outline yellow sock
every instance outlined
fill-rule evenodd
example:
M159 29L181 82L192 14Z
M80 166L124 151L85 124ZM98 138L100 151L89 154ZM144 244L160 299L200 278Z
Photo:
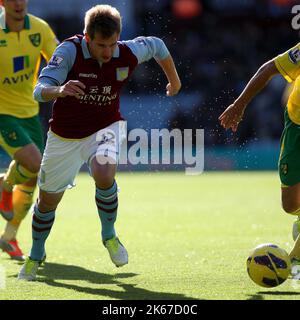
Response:
M12 191L14 186L18 184L21 184L37 176L37 173L33 173L29 171L25 168L23 167L14 160L12 160L9 167L4 177L3 184L3 188L7 191Z
M16 185L13 191L13 199L14 217L11 221L7 222L5 230L2 236L3 240L9 241L15 238L21 222L26 216L33 202L33 198L35 187L23 185Z

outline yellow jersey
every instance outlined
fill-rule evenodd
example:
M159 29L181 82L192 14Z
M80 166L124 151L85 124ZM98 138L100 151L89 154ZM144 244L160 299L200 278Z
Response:
M284 78L289 82L293 82L293 86L291 88L291 92L289 95L287 104L288 112L290 119L296 124L300 125L300 42L297 45L284 53L277 56L274 60L276 66L279 71Z
M37 115L39 111L38 103L33 98L33 90L37 80L41 59L42 55L48 62L57 46L58 42L55 35L47 23L41 19L29 14L25 18L24 28L19 32L11 32L6 25L6 29L0 29L0 114L11 115L20 118L28 118Z

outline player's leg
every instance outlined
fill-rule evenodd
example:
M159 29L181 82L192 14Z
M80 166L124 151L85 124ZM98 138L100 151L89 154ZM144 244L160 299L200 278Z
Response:
M34 281L36 278L36 273L38 268L45 259L46 255L45 244L47 239L50 234L55 218L55 212L57 207L63 196L64 192L54 193L50 193L40 190L39 194L39 198L33 209L32 224L32 246L29 255L19 273L18 278L20 280Z
M65 141L58 138L49 131L47 143L43 156L41 167L38 179L38 183L40 190L38 200L33 209L32 226L32 246L29 255L19 273L18 279L31 281L35 280L37 271L40 264L43 260L45 256L45 243L50 234L55 218L57 206L61 200L65 190L70 186L73 185L74 179L80 168L83 162L80 156L80 150L78 150L78 143L71 141Z
M115 226L118 210L118 187L115 178L117 167L118 156L120 147L120 136L124 133L120 131L119 123L115 123L107 128L99 131L88 143L90 143L89 154L93 155L89 163L90 172L95 181L96 187L96 205L98 209L98 213L101 223L102 230L101 231L102 240L109 253L112 262L118 267L122 266L128 263L128 254L125 248L116 235Z
M286 110L285 113L285 127L281 139L281 149L279 162L278 166L280 178L282 185L281 189L282 199L282 207L286 213L296 216L297 218L293 226L293 237L295 241L293 248L290 253L290 257L292 261L292 264L298 264L298 259L300 262L300 241L298 236L299 232L300 201L300 165L299 161L300 157L300 126L291 121Z
M98 213L101 223L102 230L101 233L103 244L107 249L113 263L118 267L120 267L128 263L128 254L125 248L116 235L115 224L117 218L118 206L118 188L115 179L116 165L108 164L99 164L95 157L91 162L91 172L96 184L96 205L98 209Z
M0 115L0 144L9 155L14 159L11 163L4 177L2 185L2 192L0 204L0 213L8 221L13 218L13 199L12 192L15 185L22 184L36 177L39 170L41 158L41 152L34 142L31 138L24 124L27 122L31 123L36 121L35 118L25 119L20 119L13 117Z
M36 178L34 178L25 183L20 185L16 185L13 190L13 205L14 215L13 219L7 222L3 233L0 239L0 246L12 259L20 261L24 261L25 257L21 249L17 240L17 233L19 229L21 223L26 216L30 209L33 203L33 199L34 193L36 186ZM9 244L10 248L7 248L7 244Z
M292 234L295 241L292 249L289 254L292 264L292 275L295 279L299 277L300 269L300 237L299 233L300 229L300 219L299 221L300 213L300 183L288 187L283 185L282 189L282 206L285 211L290 214L297 216L297 218L293 225L293 229Z
M300 232L300 219L299 221L300 213L300 183L298 183L292 186L282 186L281 190L282 200L282 207L286 213L288 213L297 217L297 218L293 225L292 235L294 240L297 238Z
M4 177L2 187L2 193L0 205L0 212L3 217L8 221L13 218L13 190L16 185L19 185L29 181L30 180L36 178L39 169L41 158L41 153L33 143L32 143L20 148L17 152L12 155L14 159L11 163Z
M94 158L91 163L91 172L96 184L96 203L102 227L102 240L105 241L112 238L116 236L114 225L117 217L118 199L118 191L116 182L114 178L116 170L116 166L108 164L106 165L102 165L98 164L96 158Z
M10 154L20 166L30 170L35 176L40 166L41 156L44 146L44 142L42 130L38 116L29 119L20 119L8 118L8 124L12 124L11 121L14 121L17 129L15 137L18 145L25 145L22 147L13 148L17 145L9 146L8 145L7 150ZM9 254L12 259L20 260L24 260L24 256L21 249L20 250L16 236L17 232L22 221L26 216L33 202L34 191L36 187L36 182L37 178L36 176L23 183L18 179L17 183L13 188L12 198L13 212L13 219L7 222L5 229L0 240L0 245L5 252ZM12 169L7 172L7 177L10 181L16 175ZM5 249L6 244L10 244L10 249ZM15 168L12 164L11 169Z
M13 250L13 248L9 243L5 241L0 238L0 248L4 251L9 251ZM4 180L5 173L1 173L0 176L0 196L2 192L3 178Z
M49 235L55 218L55 212L57 207L63 196L64 192L53 193L49 193L40 189L38 200L34 207L33 211L32 228L32 234L33 242L31 250L29 255L32 260L41 261L45 255L45 242Z

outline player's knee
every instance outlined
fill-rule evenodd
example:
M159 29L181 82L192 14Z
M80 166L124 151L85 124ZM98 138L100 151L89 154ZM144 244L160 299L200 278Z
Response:
M111 172L107 171L102 171L104 172L98 172L94 177L96 184L96 185L102 189L106 189L111 187L114 181L114 176Z
M102 189L107 189L111 187L114 181L114 177L108 176L101 176L101 178L97 179L96 182L97 187L101 188Z
M35 162L37 163L33 163L29 166L28 170L33 173L35 174L39 174L38 173L40 169L40 162Z
M297 212L300 208L300 203L295 201L286 201L283 199L282 203L282 207L285 212L289 214L295 214L295 212Z
M42 196L40 196L37 203L38 203L38 207L41 212L48 212L52 211L56 209L60 201L52 197Z
M36 157L26 161L24 161L20 162L21 166L22 166L28 171L33 174L35 174L37 175L40 169L41 162L41 158L40 157Z
M37 148L37 147L31 144L22 148L21 150L17 151L14 155L14 157L18 164L19 164L24 168L31 173L35 174L39 173L42 156L40 152Z
M106 189L111 187L114 181L115 173L116 169L114 165L106 164L104 165L93 165L92 170L92 174L97 186L102 189Z

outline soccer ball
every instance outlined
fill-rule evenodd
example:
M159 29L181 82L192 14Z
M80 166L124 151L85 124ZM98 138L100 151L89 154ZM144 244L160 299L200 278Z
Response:
M247 260L247 271L251 279L258 285L265 287L275 287L283 283L287 279L290 274L291 270L291 262L287 252L283 249L273 244L268 243L266 244L262 244L253 249L250 254Z

